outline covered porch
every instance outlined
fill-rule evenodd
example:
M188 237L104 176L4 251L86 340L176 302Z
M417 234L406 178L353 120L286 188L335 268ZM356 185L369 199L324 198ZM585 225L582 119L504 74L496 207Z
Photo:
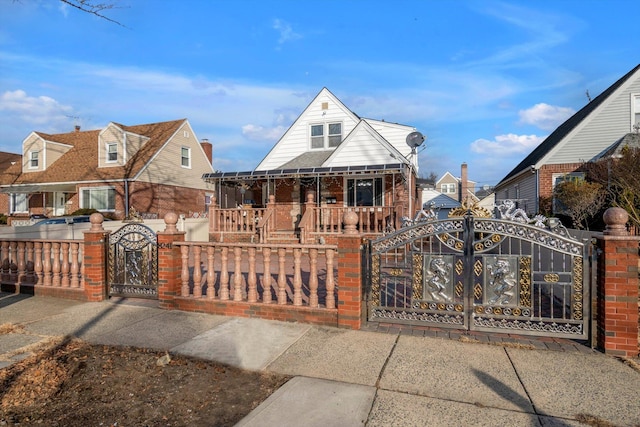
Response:
M70 214L71 204L72 199L77 195L77 189L75 184L61 183L63 184L45 184L13 185L4 187L0 189L0 194L6 194L9 200L9 216L12 223L28 220L33 217L43 216L48 217L62 216Z
M209 209L210 227L210 241L221 241L315 243L328 242L343 230L342 219L346 211L354 211L358 216L358 232L367 235L376 236L399 228L403 217L412 217L411 213L421 207L413 168L403 163L380 165L283 169L264 171L206 173L202 179L215 184L216 192Z

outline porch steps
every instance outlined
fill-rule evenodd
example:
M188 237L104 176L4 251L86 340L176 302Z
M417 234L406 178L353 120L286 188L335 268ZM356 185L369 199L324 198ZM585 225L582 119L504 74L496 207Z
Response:
M279 230L277 231L272 231L268 239L269 243L295 244L300 243L300 239L298 233L293 230Z

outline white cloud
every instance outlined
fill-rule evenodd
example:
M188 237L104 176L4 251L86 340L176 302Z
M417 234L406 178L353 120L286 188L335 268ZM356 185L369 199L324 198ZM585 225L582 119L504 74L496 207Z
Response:
M280 36L278 42L281 45L286 42L296 40L302 38L301 34L295 32L290 24L280 19L274 19L272 28L279 32Z
M519 111L520 121L521 124L530 124L544 130L550 131L555 129L576 111L571 108L554 106L543 103L539 103L528 109Z
M283 135L287 128L283 126L278 126L271 128L266 128L262 126L250 124L242 126L242 133L247 139L255 141L268 141L275 142Z
M5 116L34 125L47 125L48 129L54 124L61 121L67 121L73 112L73 108L60 103L54 99L47 96L30 96L24 91L19 89L14 91L6 91L0 97L0 110Z
M485 155L493 156L506 157L516 154L524 154L528 153L537 146L544 140L545 136L527 135L517 135L512 133L504 135L497 135L493 141L483 139L479 139L471 143L470 147L473 152Z

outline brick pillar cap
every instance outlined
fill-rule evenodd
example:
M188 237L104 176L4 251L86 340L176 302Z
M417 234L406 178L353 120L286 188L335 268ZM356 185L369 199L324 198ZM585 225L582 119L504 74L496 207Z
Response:
M164 231L167 233L174 233L178 232L176 225L178 221L178 215L172 212L168 212L164 217L164 221L166 226Z
M102 231L104 230L102 225L104 221L104 216L100 213L96 212L96 213L91 214L89 219L91 224L90 231Z
M344 227L344 234L357 234L356 226L358 222L358 215L351 210L349 210L344 213L343 217Z
M606 225L604 232L605 235L611 235L624 236L628 235L626 228L626 224L628 220L629 216L627 212L623 209L619 207L612 207L607 209L603 215L603 219Z

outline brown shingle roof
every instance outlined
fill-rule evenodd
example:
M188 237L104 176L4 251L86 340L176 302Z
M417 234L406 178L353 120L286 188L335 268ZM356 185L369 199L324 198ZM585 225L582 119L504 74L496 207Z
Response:
M131 126L113 123L125 131L150 138L137 153L130 158L124 166L118 167L98 168L98 140L99 134L102 130L83 131L52 135L39 132L35 133L47 141L56 142L72 146L68 151L44 171L23 173L20 161L0 174L0 185L17 184L28 184L62 182L105 181L132 178L139 172L177 130L185 123L186 119L164 122Z

